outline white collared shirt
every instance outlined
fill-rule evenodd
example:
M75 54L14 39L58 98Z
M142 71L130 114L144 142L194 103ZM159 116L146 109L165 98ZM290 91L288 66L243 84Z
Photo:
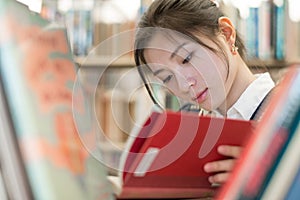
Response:
M250 119L252 115L260 104L264 99L265 97L275 85L273 80L268 72L260 74L255 74L256 78L246 89L242 94L238 100L234 104L227 112L227 118L238 119L246 120L250 120ZM215 111L216 116L219 117L225 117L216 111Z

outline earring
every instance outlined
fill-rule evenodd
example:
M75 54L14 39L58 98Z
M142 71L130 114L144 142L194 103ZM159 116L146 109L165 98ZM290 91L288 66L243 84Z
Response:
M232 51L233 55L236 55L238 50L238 46L237 48L233 43L231 47L231 53Z

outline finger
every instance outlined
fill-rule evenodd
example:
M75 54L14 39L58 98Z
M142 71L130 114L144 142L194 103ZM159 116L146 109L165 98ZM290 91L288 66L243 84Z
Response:
M243 148L239 146L238 146L222 145L220 146L219 146L217 150L218 150L219 153L225 156L227 156L235 158L239 158L242 152Z
M232 171L233 168L235 164L236 160L234 159L226 159L228 160L223 160L211 162L205 164L204 167L204 171L208 173L216 172L231 171Z
M218 184L222 184L226 182L228 179L230 175L231 174L227 172L225 173L220 173L209 177L208 179L210 183Z

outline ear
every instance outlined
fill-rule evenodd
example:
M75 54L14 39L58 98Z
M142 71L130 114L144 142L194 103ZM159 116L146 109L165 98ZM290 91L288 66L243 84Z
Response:
M222 34L225 36L226 40L230 45L235 44L236 36L236 32L234 27L231 21L228 17L221 17L218 19L219 27L219 28Z

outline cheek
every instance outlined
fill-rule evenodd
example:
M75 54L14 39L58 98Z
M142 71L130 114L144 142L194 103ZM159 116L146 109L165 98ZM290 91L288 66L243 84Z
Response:
M200 74L204 79L208 81L213 80L219 82L225 82L227 77L228 70L226 62L219 56L214 53L214 52L207 50L199 52L198 56L196 56L194 61L192 65L197 66L196 68Z
M227 67L224 63L220 58L212 60L211 62L212 59L207 61L205 67L206 65L205 69L201 70L201 75L203 83L202 84L209 88L209 93L206 103L205 101L203 106L204 108L210 110L214 110L218 108L226 99L229 87L226 78L227 80Z
M201 68L203 69L198 69L197 73L200 75L201 79L198 81L202 84L199 85L202 87L207 87L212 90L214 90L212 92L213 94L217 94L224 95L224 91L227 91L227 67L221 62L215 61L217 62L207 62L204 67ZM212 96L217 96L215 95L214 95Z
M228 87L226 81L224 80L224 76L223 76L219 74L213 79L212 79L210 90L210 100L212 108L212 109L216 109L222 104L226 101L226 99L228 92Z
M224 94L223 92L219 92L217 88L217 90L215 90L212 88L209 89L208 94L206 100L200 104L201 107L206 110L209 111L215 110L223 103L225 99Z

